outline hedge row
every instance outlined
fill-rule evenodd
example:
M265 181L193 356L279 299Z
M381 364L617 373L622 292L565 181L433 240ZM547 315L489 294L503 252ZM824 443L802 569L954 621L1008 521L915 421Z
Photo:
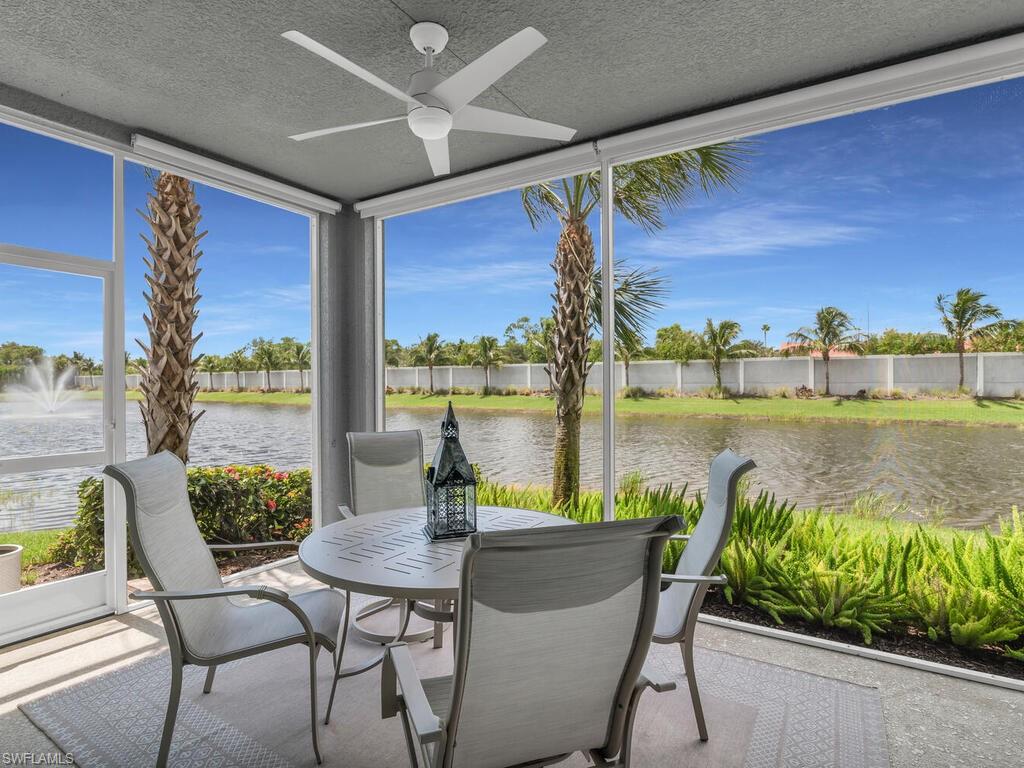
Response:
M192 467L187 470L187 485L193 511L202 536L208 543L235 543L292 539L300 540L311 530L311 473L309 468L282 472L265 465L246 466L232 465L223 467ZM93 570L104 566L103 481L98 477L89 477L78 488L78 508L73 527L64 533L48 554L51 561L70 563ZM142 572L133 553L129 549L129 571L134 577Z

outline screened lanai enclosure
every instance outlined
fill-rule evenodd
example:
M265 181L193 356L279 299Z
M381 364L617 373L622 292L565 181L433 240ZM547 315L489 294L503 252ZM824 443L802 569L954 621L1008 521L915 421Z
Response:
M136 8L42 2L6 8L0 30L0 652L0 762L120 765L812 766L1017 765L1024 672L1024 532L1018 511L1024 500L1024 312L1019 253L1020 118L1024 111L1024 10L1009 2L792 3L770 9L742 3L602 2L194 4L171 0Z

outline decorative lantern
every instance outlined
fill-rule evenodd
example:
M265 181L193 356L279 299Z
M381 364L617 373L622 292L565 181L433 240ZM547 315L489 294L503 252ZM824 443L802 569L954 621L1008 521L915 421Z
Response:
M435 452L431 466L427 469L427 522L425 530L432 540L465 536L476 531L476 480L473 468L467 458L459 441L459 427L450 401L441 428L441 439Z

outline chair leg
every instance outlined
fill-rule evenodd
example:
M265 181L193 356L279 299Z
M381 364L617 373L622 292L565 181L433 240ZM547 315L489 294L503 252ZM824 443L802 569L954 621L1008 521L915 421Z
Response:
M208 694L211 692L216 669L216 665L211 665L208 669L203 689L203 694Z
M171 684L169 697L157 760L157 768L167 768L171 743L175 727L176 717L179 705L182 682L182 664L180 660L172 658L171 663Z
M706 742L708 739L708 735L697 683L695 673L692 642L687 639L680 643L685 673L690 693L700 740Z
M341 624L341 636L336 648L334 656L335 660L334 673L329 701L324 722L325 725L329 724L330 717L342 666L342 662L347 640L348 630L350 625L351 591L345 590L345 609L343 618Z
M313 747L316 760L318 765L322 763L322 759L319 747L318 727L317 716L317 698L316 661L318 656L319 644L313 643L309 649L310 655L310 678L309 682L310 688L311 726Z
M434 622L433 627L433 649L439 649L443 647L443 634L444 626L442 622ZM446 601L445 601L439 599L434 601L434 608L439 611L445 608Z

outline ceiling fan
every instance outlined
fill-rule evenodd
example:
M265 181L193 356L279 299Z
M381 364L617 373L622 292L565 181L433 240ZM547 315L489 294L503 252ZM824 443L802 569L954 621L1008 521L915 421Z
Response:
M397 121L406 120L412 133L421 138L434 175L439 176L450 173L448 134L452 129L567 141L576 134L574 129L543 121L470 105L472 100L544 44L547 39L534 28L528 27L513 35L446 79L433 68L433 58L445 49L449 36L445 26L432 22L418 22L411 27L409 34L413 44L424 56L424 68L412 74L407 91L403 91L304 34L294 30L282 33L283 37L345 70L406 104L407 114L353 124L310 131L290 136L294 141L303 141L333 134Z

